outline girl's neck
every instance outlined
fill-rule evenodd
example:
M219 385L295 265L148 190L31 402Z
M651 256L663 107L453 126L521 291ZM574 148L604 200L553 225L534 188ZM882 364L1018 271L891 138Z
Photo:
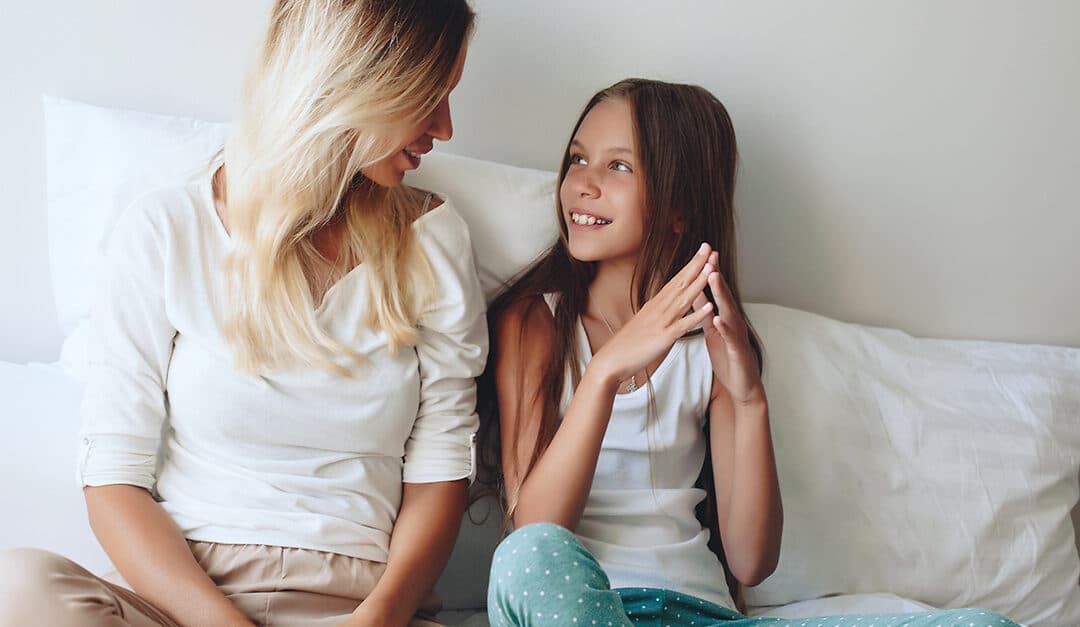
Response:
M619 261L598 262L595 276L589 286L589 313L606 318L616 329L620 328L633 316L635 311L640 308L640 302L636 307L633 298L634 261L623 262Z

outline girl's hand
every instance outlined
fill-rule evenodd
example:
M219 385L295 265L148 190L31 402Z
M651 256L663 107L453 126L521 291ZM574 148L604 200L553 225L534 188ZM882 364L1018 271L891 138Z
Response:
M696 255L610 339L605 343L592 360L609 381L618 382L644 369L668 352L676 340L706 320L713 310L712 305L704 297L703 291L711 275L716 275L715 266L709 262L711 250L708 244L703 244Z
M749 333L747 325L734 301L729 289L719 272L712 272L708 280L709 288L717 305L717 313L704 326L706 344L715 377L725 388L736 407L754 404L765 400L764 389L760 378L758 361L749 341ZM702 293L693 304L698 311L707 300ZM718 254L712 253L709 261L714 267L718 265Z

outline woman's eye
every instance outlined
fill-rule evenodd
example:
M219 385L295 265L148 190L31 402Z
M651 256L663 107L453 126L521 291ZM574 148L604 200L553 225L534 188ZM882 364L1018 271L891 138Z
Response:
M628 172L632 172L630 166L625 163L621 162L612 162L611 168L617 171Z
M582 156L577 154L570 155L569 162L570 164L583 165L587 163Z

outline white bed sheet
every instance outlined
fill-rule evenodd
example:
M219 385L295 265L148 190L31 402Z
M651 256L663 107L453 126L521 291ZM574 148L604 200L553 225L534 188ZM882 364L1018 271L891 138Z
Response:
M88 524L83 499L75 477L81 386L57 364L35 364L23 365L0 361L0 419L5 437L0 440L0 493L4 499L6 515L0 517L0 549L30 546L48 549L71 558L93 572L102 573L109 569L110 562L94 538Z

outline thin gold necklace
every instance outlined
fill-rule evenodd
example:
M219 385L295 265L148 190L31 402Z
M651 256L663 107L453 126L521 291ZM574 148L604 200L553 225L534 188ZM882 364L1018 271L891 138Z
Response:
M631 374L629 382L626 383L625 389L629 393L635 392L638 388L636 381L636 374ZM613 338L616 332L602 311L598 307L597 310L603 322L609 331Z

